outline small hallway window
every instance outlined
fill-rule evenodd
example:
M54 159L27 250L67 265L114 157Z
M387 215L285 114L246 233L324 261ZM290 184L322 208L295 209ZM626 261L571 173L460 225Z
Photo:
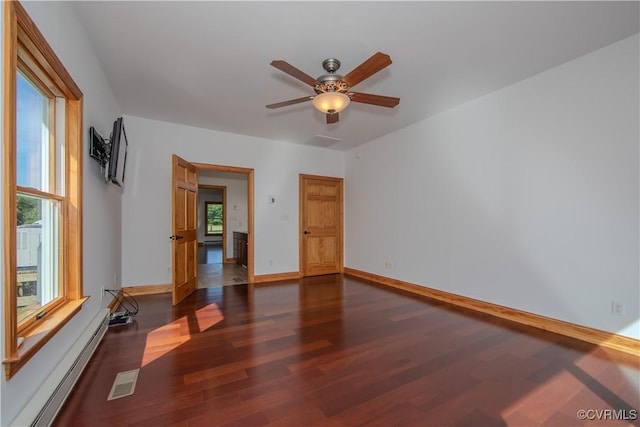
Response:
M223 235L223 221L224 215L222 202L205 202L205 211L206 225L205 236Z

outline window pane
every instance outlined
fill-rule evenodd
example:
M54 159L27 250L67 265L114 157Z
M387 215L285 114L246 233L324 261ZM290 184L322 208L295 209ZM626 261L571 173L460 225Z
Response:
M56 298L60 296L59 277L59 201L43 199L22 194L17 194L17 234L16 238L17 248L17 302L18 324L22 321Z
M17 160L16 164L17 186L30 187L47 192L52 191L50 187L51 175L51 161L52 157L50 151L49 112L49 99L23 74L19 72L17 76L17 84L16 88L17 100L16 118L17 122L17 137L16 146Z
M223 205L220 203L206 203L207 219L207 227L206 234L221 234L223 231Z
M56 153L55 160L55 167L56 171L55 176L55 182L56 188L52 191L57 194L63 196L65 195L65 174L66 166L65 162L66 142L65 136L66 110L66 100L63 98L55 98L55 109L54 113L55 119L55 149Z

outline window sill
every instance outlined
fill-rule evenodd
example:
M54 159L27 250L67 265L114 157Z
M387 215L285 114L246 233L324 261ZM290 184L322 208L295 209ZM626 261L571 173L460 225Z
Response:
M88 297L66 302L55 311L46 316L44 319L24 334L24 340L17 350L15 354L7 358L2 362L5 366L5 374L7 381L31 358L74 316L79 312Z

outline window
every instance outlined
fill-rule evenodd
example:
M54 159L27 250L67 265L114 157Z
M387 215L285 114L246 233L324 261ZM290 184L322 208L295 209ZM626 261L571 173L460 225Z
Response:
M205 211L206 225L205 234L206 236L221 235L223 234L223 225L224 221L223 204L222 202L205 202Z
M56 185L56 178L61 176L56 171L64 167L63 161L58 154L64 152L64 135L53 135L54 129L51 118L61 113L56 112L56 98L39 88L36 82L24 75L19 66L16 83L16 172L17 192L16 203L17 225L17 285L18 289L17 306L18 325L20 326L43 308L61 296L60 283L60 255L61 234L60 204L65 200L61 185Z
M5 87L4 110L4 166L6 180L4 189L5 275L5 374L8 379L34 355L82 306L81 228L82 138L82 94L48 44L18 2L5 2L5 58L4 65Z

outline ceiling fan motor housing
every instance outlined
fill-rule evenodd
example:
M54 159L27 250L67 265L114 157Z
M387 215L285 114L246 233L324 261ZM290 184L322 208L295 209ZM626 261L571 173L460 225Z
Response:
M327 58L329 59L325 59L322 63L323 68L329 73L334 73L339 69L341 64L340 61L334 58Z
M335 73L340 67L340 61L334 58L327 58L322 63L323 67L328 74L324 74L318 77L317 80L320 84L315 85L314 90L318 94L325 92L345 92L350 88L346 83L342 81L343 76Z

